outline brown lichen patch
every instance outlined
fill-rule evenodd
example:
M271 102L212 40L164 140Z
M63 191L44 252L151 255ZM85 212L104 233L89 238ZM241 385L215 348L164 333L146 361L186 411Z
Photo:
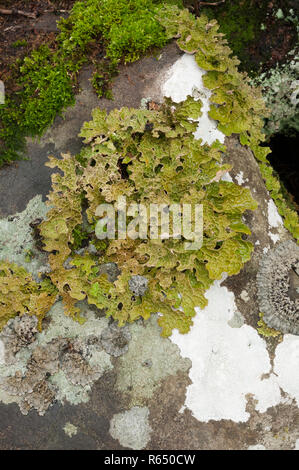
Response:
M253 398L249 398L247 408L247 410L251 415L248 425L249 429L257 433L256 440L249 443L249 445L260 444L264 445L267 450L287 450L294 449L295 443L299 436L299 408L292 402L284 404L280 404L271 408L265 413L260 414L255 409Z
M16 354L24 347L28 346L35 341L35 337L38 332L37 326L38 324L38 319L34 316L23 315L22 317L17 317L9 322L4 328L1 334L1 338L3 342L4 346L5 354L5 360L8 364L14 362Z

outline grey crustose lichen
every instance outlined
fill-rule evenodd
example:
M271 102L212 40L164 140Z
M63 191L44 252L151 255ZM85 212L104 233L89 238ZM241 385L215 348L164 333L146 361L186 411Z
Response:
M279 245L271 250L262 258L257 276L258 297L260 310L263 314L263 318L267 325L282 332L299 335L299 246L294 242L290 240L278 244Z

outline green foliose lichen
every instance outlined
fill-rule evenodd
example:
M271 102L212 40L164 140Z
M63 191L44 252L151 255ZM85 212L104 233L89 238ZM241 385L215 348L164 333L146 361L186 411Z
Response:
M263 313L259 313L260 320L257 323L258 327L257 330L260 335L266 337L266 338L273 337L273 338L278 337L282 337L282 333L280 331L276 330L275 329L268 326L263 319Z
M265 161L270 149L258 145L266 139L263 133L263 118L267 113L260 91L250 86L247 74L238 71L239 60L235 57L231 57L232 52L222 34L218 32L219 26L216 20L209 21L204 15L196 18L186 10L180 10L175 7L166 6L159 11L158 18L165 28L169 38L176 37L178 46L184 51L194 55L198 66L207 71L203 78L204 85L212 91L211 101L210 117L219 122L218 129L226 135L239 134L241 143L250 147L258 160Z
M30 274L22 267L8 262L0 261L0 331L9 319L19 315L35 315L38 319L38 325L40 329L44 317L54 303L57 297L57 291L53 284L48 280L41 281L40 283L35 282Z
M92 121L84 125L81 134L88 146L77 156L63 155L61 160L52 157L48 165L52 168L57 167L61 171L52 176L53 188L49 196L50 210L40 228L45 250L49 253L50 277L63 300L66 314L81 322L78 302L85 299L114 318L120 325L141 318L147 319L153 313L160 312L159 321L164 336L169 336L175 327L182 333L188 332L195 314L194 306L205 307L207 303L205 293L215 279L220 279L224 271L229 275L237 274L250 256L253 247L246 239L250 231L241 218L245 211L255 209L256 205L247 189L228 182L219 181L219 175L231 167L221 164L225 147L218 142L208 146L195 139L196 120L201 114L201 103L189 97L184 102L177 104L168 99L157 110L132 109L124 108L107 113L99 109L94 110ZM249 85L247 75L237 72L238 60L233 57L215 22L203 16L196 18L186 10L166 6L155 16L165 30L168 39L175 36L181 49L194 54L198 65L207 71L203 83L212 91L210 116L219 122L219 129L226 135L238 134L242 144L250 147L263 166L265 179L269 180L267 161L268 148L259 145L265 140L262 130L265 108L260 93ZM126 196L126 204L143 204L146 208L151 204L203 204L203 242L200 248L185 250L184 242L188 240L172 238L152 239L147 230L145 238L118 238L118 223L114 240L98 240L99 234L103 235L105 227L98 224L101 219L96 209L102 203L115 204L120 196ZM134 295L129 288L129 280L134 274L147 278L148 288L142 296ZM101 267L104 263L116 263L121 273L114 282L109 282ZM286 213L281 200L281 209L286 215L286 221L294 232L299 228L292 214ZM272 179L273 191L280 194L276 182Z
M214 279L220 279L223 272L233 275L239 272L243 265L250 257L252 245L243 237L251 233L242 221L243 211L256 209L256 204L250 194L249 190L228 182L218 181L217 175L231 167L220 164L225 146L217 142L210 147L195 139L193 134L197 125L195 119L201 115L201 103L188 96L185 102L177 104L167 98L159 110L154 111L123 108L109 113L99 109L93 111L93 121L84 124L81 135L88 145L78 158L65 154L62 160L51 158L49 166L57 166L64 174L58 173L53 175L53 190L49 196L49 203L52 207L39 229L44 240L44 249L49 252L49 261L52 271L49 276L63 298L66 314L80 320L77 302L84 299L102 309L122 325L142 317L147 320L152 313L160 312L159 322L164 336L169 336L175 327L182 333L188 332L195 314L194 306L206 307L207 301L204 295ZM201 248L185 249L186 239L151 239L148 226L144 239L120 238L117 224L115 239L106 241L106 246L97 252L95 241L98 223L97 207L103 203L116 204L120 196L126 196L126 206L137 202L149 208L150 204L202 204L204 217L203 228L203 244ZM83 223L88 226L89 240L94 249L87 247L76 254L71 252L74 241L74 229ZM148 279L148 288L143 296L133 295L129 288L129 281L132 275L141 275ZM109 282L99 267L104 263L116 263L121 273L114 282Z
M251 87L247 73L239 73L238 68L239 62L236 57L231 57L232 52L222 34L218 32L219 26L215 20L209 21L204 15L196 18L186 10L180 10L174 6L166 6L159 11L158 18L165 28L169 38L176 37L178 46L183 50L194 55L199 66L207 71L203 78L204 85L212 91L210 117L219 122L218 129L228 136L238 133L241 144L249 147L253 152L259 164L261 172L271 196L276 204L279 212L283 218L285 226L298 242L299 240L299 218L297 213L289 207L285 199L279 180L273 175L273 171L266 157L272 151L263 144L266 138L264 131L264 119L269 116L260 89Z

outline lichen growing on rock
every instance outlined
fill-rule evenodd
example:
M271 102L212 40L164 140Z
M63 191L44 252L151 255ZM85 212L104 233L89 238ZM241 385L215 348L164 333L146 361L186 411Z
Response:
M116 325L118 324L114 322L102 331L101 338L101 342L105 351L109 354L116 357L120 356L128 351L129 343L131 336L130 332L127 326L120 328Z
M270 111L270 114L267 119L264 126L265 132L269 135L277 133L293 133L299 130L299 115L298 111L299 97L299 82L298 78L299 70L299 49L296 54L292 57L283 65L277 66L268 73L263 73L257 78L253 80L253 83L262 87L263 95L267 106Z
M273 337L273 338L278 337L280 336L282 339L282 333L279 331L275 329L268 326L267 325L263 319L263 315L264 316L261 312L259 315L260 318L258 322L257 323L257 330L260 335L266 337L266 338Z
M132 407L131 409L114 415L110 423L110 434L114 439L118 440L123 447L128 447L135 450L140 450L144 448L149 441L152 430L149 423L149 409L145 407Z
M251 254L252 245L242 237L251 233L242 220L243 212L257 208L249 190L229 182L214 181L217 174L228 169L230 165L221 164L222 154L226 148L217 141L209 146L196 139L193 133L197 127L196 119L201 113L201 102L189 96L183 103L175 103L169 98L156 110L141 110L124 108L107 113L99 109L94 109L92 121L84 124L81 134L88 145L77 158L65 154L62 160L51 158L49 166L59 168L63 173L53 175L53 190L49 196L49 203L52 207L40 227L45 250L49 252L50 278L63 298L66 314L80 321L80 313L76 305L78 301L85 299L122 325L142 317L147 320L152 313L162 312L158 320L164 336L170 335L173 327L185 334L189 329L195 312L194 307L207 305L204 293L211 283L225 272L230 275L238 273ZM149 208L151 204L202 204L204 213L204 242L200 249L185 250L186 238L178 239L172 236L165 239L151 237L149 224L145 238L120 238L116 227L115 239L99 240L99 216L96 211L101 203L117 204L118 198L124 196L128 207L137 202ZM73 251L74 230L83 223L87 226L88 239L82 249ZM110 283L103 267L116 265L120 271ZM158 220L159 232L162 223Z
M40 329L44 317L56 300L57 296L57 290L47 279L39 283L35 282L31 275L22 267L9 263L0 261L0 331L9 319L19 315L35 315L38 319L38 324Z
M104 318L98 319L85 305L81 304L81 314L85 321L84 325L80 325L64 315L60 302L55 304L49 313L47 324L41 333L37 331L37 318L26 315L10 320L0 334L0 344L3 351L0 360L0 400L6 403L17 402L22 413L26 414L33 408L42 416L55 401L68 401L75 404L88 401L91 388L95 381L101 377L104 372L112 368L109 354L103 348L101 337L102 333L108 328L108 320ZM124 354L128 347L124 347L118 351L118 355ZM127 344L131 338L128 333L126 339Z
M262 258L257 276L258 296L260 309L263 314L263 319L268 326L276 329L284 333L299 334L299 247L294 242L289 240L281 243L271 250Z
M17 213L6 218L0 219L0 260L3 261L9 260L11 263L15 263L22 266L31 273L37 283L40 279L39 274L44 272L50 269L47 258L47 253L40 251L36 245L34 222L39 220L39 224L44 220L49 209L42 200L42 196L38 195L29 201L26 208L23 212ZM27 256L30 252L30 257Z
M205 15L196 18L186 10L181 10L174 6L165 5L158 13L158 19L165 28L168 38L178 38L177 43L180 49L190 54L194 54L197 65L207 72L203 78L204 85L212 91L211 100L211 108L209 114L212 119L219 121L218 129L226 135L239 134L241 144L249 146L258 160L265 161L270 149L259 145L264 139L262 117L268 115L259 89L250 86L247 74L238 71L239 60L235 57L231 57L232 52L222 34L218 32L219 26L216 20L209 21Z

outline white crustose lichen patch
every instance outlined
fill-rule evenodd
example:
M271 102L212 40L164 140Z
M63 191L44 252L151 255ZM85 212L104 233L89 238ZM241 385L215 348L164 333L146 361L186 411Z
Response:
M184 54L174 64L170 69L166 78L166 79L162 85L162 92L164 96L173 98L171 99L176 102L184 101L189 94L196 99L200 99L202 103L202 114L198 119L198 126L194 136L197 138L201 138L204 143L212 144L217 138L222 144L224 141L224 134L217 129L217 122L211 119L208 115L210 107L209 99L212 92L203 85L202 77L206 72L197 65L194 55Z

